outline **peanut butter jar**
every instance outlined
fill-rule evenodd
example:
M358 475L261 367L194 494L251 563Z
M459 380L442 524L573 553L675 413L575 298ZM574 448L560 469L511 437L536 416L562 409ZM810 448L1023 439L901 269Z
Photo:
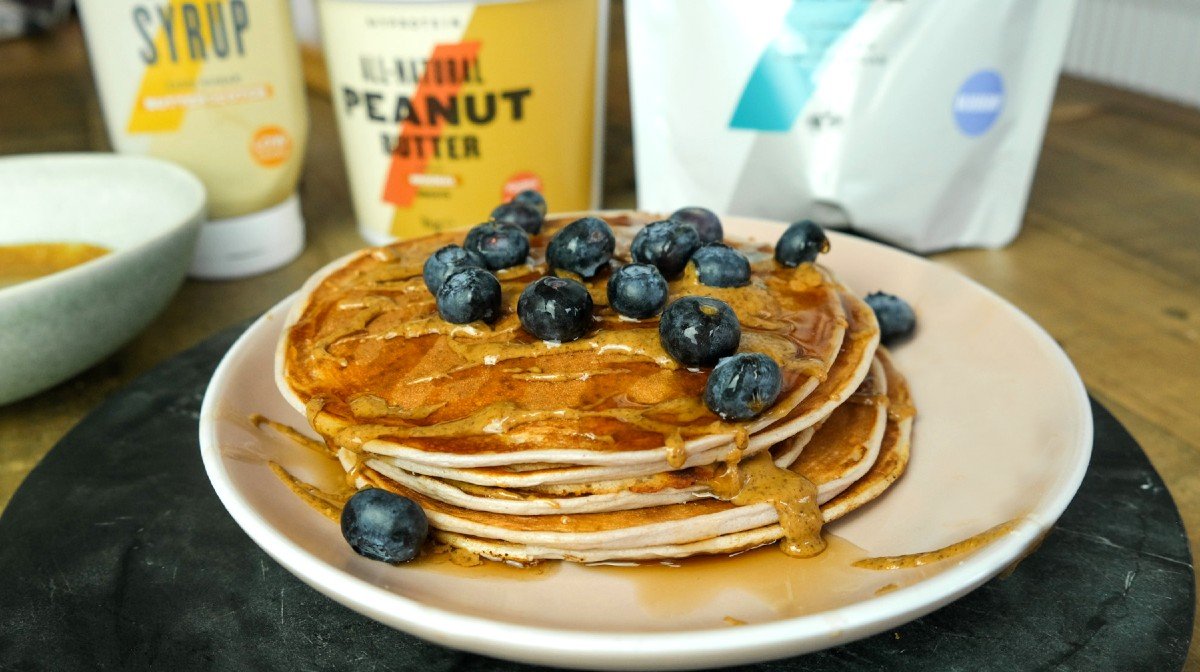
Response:
M540 0L460 2L363 0L320 0L319 15L334 104L360 233L374 244L479 224L497 204L528 188L541 191L554 211L595 208L599 197L608 3L603 0Z

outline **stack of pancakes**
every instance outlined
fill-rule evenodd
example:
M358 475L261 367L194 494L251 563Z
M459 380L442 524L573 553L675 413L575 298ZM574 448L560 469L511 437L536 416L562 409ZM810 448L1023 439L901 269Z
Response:
M530 263L496 272L503 289L503 312L496 324L453 325L442 320L422 279L422 264L439 247L462 241L462 231L367 250L320 273L305 286L280 342L277 360L278 387L337 455L356 487L382 487L417 501L428 515L435 539L489 558L523 562L554 558L588 562L651 559L734 552L784 539L783 549L800 556L820 551L820 526L875 498L901 474L907 461L913 410L903 378L879 346L879 327L870 308L816 263L788 269L774 262L769 249L739 248L752 260L752 283L742 288L715 288L699 284L692 268L670 283L670 299L699 294L723 300L735 310L742 328L740 351L767 353L782 367L783 388L776 402L751 422L722 422L701 400L709 369L688 369L671 358L659 343L658 318L637 321L619 316L607 306L606 271L586 284L595 302L595 330L577 341L559 344L540 341L520 328L516 301L524 286L547 273L542 255L552 235L575 217L550 218L541 233L532 237ZM629 243L648 216L628 213L604 216L617 236L616 262L629 263Z

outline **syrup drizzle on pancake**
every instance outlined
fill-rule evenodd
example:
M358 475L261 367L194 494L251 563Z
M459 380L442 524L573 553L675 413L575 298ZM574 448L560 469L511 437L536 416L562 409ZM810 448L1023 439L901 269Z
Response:
M596 300L597 331L577 341L559 344L538 340L521 330L514 306L523 286L547 272L542 259L499 272L504 308L496 325L451 325L442 320L421 278L421 264L429 253L462 236L449 234L372 251L346 264L319 285L289 335L285 355L288 382L302 399L323 398L322 409L309 413L317 430L356 451L369 441L382 439L432 453L474 454L561 447L565 436L573 447L605 452L646 450L666 446L679 465L688 457L680 445L689 438L734 433L737 425L722 422L703 405L701 394L708 372L683 368L665 352L658 338L658 320L624 320L607 307L606 272L586 284ZM825 379L847 325L835 282L820 267L783 268L768 258L755 261L751 285L733 289L702 286L692 268L670 284L671 297L700 294L727 301L738 315L743 331L740 350L767 354L782 366L784 395ZM530 241L536 256L562 222L547 223L546 232ZM757 419L766 423L786 414L789 408L774 408ZM618 231L629 223L618 218L611 222ZM616 256L627 255L627 244L622 240Z

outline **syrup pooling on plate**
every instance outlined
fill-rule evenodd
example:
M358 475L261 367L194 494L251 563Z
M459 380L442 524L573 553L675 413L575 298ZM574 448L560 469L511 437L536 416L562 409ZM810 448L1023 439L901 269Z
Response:
M744 623L815 613L836 606L847 596L868 600L890 583L894 589L913 584L931 573L927 569L881 573L855 569L852 563L868 556L868 552L835 534L827 534L827 550L816 556L804 559L782 554L769 546L731 555L704 556L660 562L646 562L626 566L594 565L584 568L606 579L630 585L635 592L637 601L646 611L664 618L675 618L696 612L712 612L714 603L730 603L730 616Z

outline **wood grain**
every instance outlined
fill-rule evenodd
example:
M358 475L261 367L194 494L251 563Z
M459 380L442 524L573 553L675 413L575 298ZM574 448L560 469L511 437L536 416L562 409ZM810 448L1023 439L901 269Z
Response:
M1200 342L1200 112L1081 81L1066 78L1060 84L1021 235L1004 250L960 250L933 257L976 279L1030 314L1062 344L1079 369L1090 391L1130 429L1163 477L1182 512L1194 556L1200 552ZM328 260L363 245L355 232L342 157L327 96L311 96L312 134L300 191L310 239L302 257L283 269L251 279L220 283L188 281L167 309L147 331L109 359L68 382L32 398L0 408L0 508L7 502L24 476L73 424L135 376L222 328L257 314L300 286L302 280ZM49 35L0 44L0 154L41 151L102 150L107 146L78 26L70 25ZM606 205L627 206L633 204L633 174L625 68L619 14L615 17L609 85ZM1186 669L1200 670L1195 636Z
M1056 112L1048 128L1023 230L1014 244L1002 250L970 250L945 253L934 257L988 286L1031 315L1059 341L1078 368L1090 392L1114 413L1144 448L1175 499L1187 529L1193 558L1200 552L1200 419L1196 409L1200 394L1200 112L1077 80L1063 79L1054 104ZM1200 670L1200 624L1196 624L1185 670Z

